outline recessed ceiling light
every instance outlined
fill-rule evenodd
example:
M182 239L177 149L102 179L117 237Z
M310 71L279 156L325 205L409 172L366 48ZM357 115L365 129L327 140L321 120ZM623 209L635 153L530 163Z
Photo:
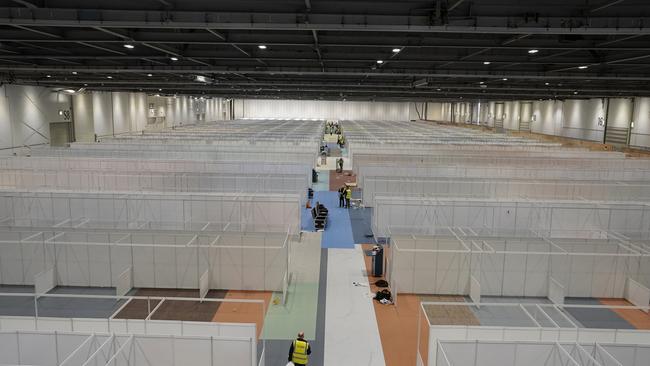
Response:
M51 78L51 75L46 75L47 78Z
M574 91L573 94L578 94L578 91Z
M479 84L481 84L481 85L485 83L482 81L480 81Z
M527 52L530 54L535 54L539 52L540 51L536 49L532 49Z
M377 60L376 63L378 64L382 64L385 62L382 60Z
M157 89L160 91L162 91L162 89Z
M398 53L402 50L399 48L395 48L391 51L394 53Z
M70 94L74 94L75 92L75 90L71 89L67 89L63 90L63 91Z
M88 84L86 83L84 83L84 86L88 86Z
M589 67L587 65L583 65L578 67L580 69L586 69Z
M484 61L483 63L484 65L488 65L492 62L488 61Z
M151 77L154 76L150 73L146 75L149 77Z
M265 45L258 45L258 48L263 50L267 49L267 46Z
M134 45L130 44L124 44L124 47L128 49L134 49L135 47Z
M437 91L441 91L440 87L439 89L438 87Z
M504 78L501 80L506 81L508 80L508 78Z
M107 79L111 79L114 77L111 76L107 76Z
M546 82L545 84L546 86L550 85L550 83Z
M79 73L75 71L72 72L73 75L77 75Z
M178 58L176 57L171 57L170 60L173 61L178 61Z

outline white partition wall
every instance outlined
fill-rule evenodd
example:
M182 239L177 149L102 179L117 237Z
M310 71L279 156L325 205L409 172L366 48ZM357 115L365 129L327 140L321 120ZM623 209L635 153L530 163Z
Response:
M16 222L23 222L27 225L34 225L39 222L59 223L68 220L85 220L113 224L112 227L126 227L137 228L146 223L170 224L215 223L232 223L250 231L274 231L285 232L289 226L294 234L300 227L300 196L292 194L253 194L203 193L199 194L179 193L160 194L144 193L140 194L126 193L122 194L65 192L42 192L37 193L13 191L1 191L0 196L0 217L6 218L11 217Z
M139 191L162 192L241 192L256 193L261 192L295 194L303 194L310 185L307 175L301 174L224 174L202 173L140 172L128 172L93 170L65 170L61 169L53 170L46 169L32 170L5 169L0 171L0 187L19 189L78 190L87 191Z
M618 240L596 239L499 238L477 237L461 237L393 235L391 239L392 250L391 277L394 293L436 294L482 296L546 297L561 305L566 297L625 298L629 293L639 298L644 294L640 285L630 288L631 278L647 278L640 264L647 256L628 247ZM644 305L639 302L635 305L647 306L650 299Z
M630 169L609 169L603 168L599 169L591 168L586 169L580 168L570 169L561 167L553 168L534 168L501 166L497 167L471 166L431 166L421 165L414 167L401 165L391 166L380 166L369 165L360 167L357 177L360 183L365 181L365 177L369 176L396 177L408 177L419 178L423 177L472 178L501 179L509 178L516 179L572 180L587 181L599 180L606 181L650 181L650 170Z
M487 341L474 342L460 341L446 341L442 340L435 343L437 357L434 363L429 365L444 366L516 366L520 365L541 366L613 366L617 365L634 366L647 365L647 357L650 357L650 347L644 345L626 344L582 343L537 342L531 343L513 341L509 342Z
M569 308L579 306L590 308L599 311L614 309L601 305L570 305L560 306L551 304L511 303L444 303L422 302L419 326L418 365L510 365L514 366L533 364L540 361L544 365L555 365L554 360L564 360L557 365L571 365L586 366L608 365L637 365L636 351L642 357L647 357L647 351L650 346L650 332L646 330L585 328L566 315ZM450 325L430 324L425 307L456 306L467 308L479 308L489 313L491 308L501 308L499 312L517 313L530 321L526 325L520 321L509 324L512 320L504 319L489 326L465 325ZM481 344L498 344L504 348L483 349L477 354L477 348L454 347L441 348L441 344L450 343L461 344L471 347L476 347ZM548 345L554 345L562 348L551 350ZM608 353L617 347L621 347L617 352ZM535 359L520 363L531 357ZM523 351L521 355L514 354Z
M164 366L185 365L208 366L228 366L232 365L253 366L257 365L257 356L254 352L256 347L254 339L239 337L207 337L107 334L75 333L38 331L20 331L18 332L0 332L0 364L7 365L64 366L92 365L129 366L144 366L157 365Z
M198 288L202 275L207 271L209 275L204 280L209 288L220 289L273 291L282 292L288 271L288 234L258 233L236 233L232 232L217 234L122 233L114 231L95 231L89 232L39 232L0 231L0 284L47 286L40 283L53 283L64 286L115 287L121 296L132 287L149 288ZM51 277L47 276L48 271L52 272ZM35 282L40 276L45 278Z
M590 200L635 201L650 201L650 182L640 181L614 181L558 179L547 180L543 179L493 178L469 178L457 177L453 178L433 177L382 177L366 176L364 181L362 194L364 205L368 207L374 207L376 196L415 196L428 198L437 197L499 198L526 198L556 200L584 199Z
M228 161L167 159L160 158L154 159L105 158L77 157L11 157L9 158L0 158L0 168L5 169L58 170L64 169L69 170L91 170L133 172L164 172L197 173L242 174L303 174L308 175L311 171L311 165L297 163L265 162L264 163L234 160Z
M408 197L388 197L382 196L375 199L376 206L373 212L372 228L375 236L384 237L391 233L416 233L433 234L451 227L459 227L468 228L477 232L506 232L511 235L528 237L532 236L590 238L600 238L608 232L635 232L646 233L650 232L650 223L647 204L639 203L618 203L595 201L553 201L514 199L507 200L487 199L427 199Z

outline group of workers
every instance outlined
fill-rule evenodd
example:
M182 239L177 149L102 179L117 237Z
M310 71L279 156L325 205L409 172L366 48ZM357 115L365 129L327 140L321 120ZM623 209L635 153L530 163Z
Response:
M352 196L352 189L348 186L344 185L338 190L339 196L339 207L342 208L350 208L350 203Z
M341 135L341 128L339 124L331 121L326 123L325 132L327 134L334 134Z

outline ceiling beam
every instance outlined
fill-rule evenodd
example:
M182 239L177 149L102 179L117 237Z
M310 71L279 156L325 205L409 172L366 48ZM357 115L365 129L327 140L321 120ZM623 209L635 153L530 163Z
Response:
M492 73L488 71L477 72L473 71L464 72L443 72L415 70L369 72L365 67L357 70L340 71L290 70L277 69L259 70L228 70L216 67L198 69L194 67L181 66L169 67L158 67L132 66L128 68L120 67L99 67L89 66L70 68L55 66L39 66L17 67L0 65L0 71L27 72L64 72L74 70L86 72L118 72L126 74L133 73L145 73L153 71L160 73L195 74L199 72L206 72L225 75L265 75L310 77L315 76L334 77L347 77L364 76L384 78L396 77L401 78L413 77L445 79L455 78L462 79L493 79L497 80L506 77L510 79L539 80L588 80L615 81L619 80L634 81L650 81L650 75L634 75L628 74L612 75L582 72L558 75L534 72L500 73Z
M602 5L591 10L590 9L590 13L598 12L599 11L605 9L623 2L624 0L615 0L608 3Z
M583 50L608 51L634 51L639 50L650 51L650 46L644 43L640 43L634 47L605 47L618 42L648 36L643 34L638 34L596 44L592 46L582 45L578 46L550 45L540 45L507 46L471 43L463 44L459 43L455 44L407 44L410 49L481 49L488 48L502 50L528 50L532 48L540 50L562 50L579 51ZM75 43L84 42L96 44L105 44L124 43L124 39L116 40L78 38L52 39L41 39L6 37L0 36L0 42L29 42L52 43ZM164 44L215 45L213 46L225 45L229 46L234 45L256 47L260 42L241 42L205 41L169 39L140 39L137 41L129 40L136 43L145 42ZM383 44L362 42L350 43L319 43L320 47L337 48L393 48L401 42L395 40ZM264 42L268 46L299 47L313 48L313 43L295 42ZM492 39L485 43L493 43ZM470 42L475 42L475 40L466 40Z
M494 48L492 47L488 47L465 56L456 61L450 61L438 66L439 67L444 67L459 61L463 61L467 59L484 53ZM509 39L506 40L500 43L500 46L506 46L510 44L530 36L530 34L521 34L523 35L518 35Z
M106 28L193 29L219 29L309 31L313 29L326 31L438 33L533 34L630 35L637 34L650 34L650 27L642 26L650 23L650 17L597 17L585 19L584 17L541 17L534 21L523 16L473 16L450 20L448 25L430 25L430 16L402 15L353 14L319 14L309 13L309 23L295 22L306 15L298 13L234 13L127 10L93 10L97 20L82 20L77 17L84 10L74 9L29 9L30 11L17 12L12 8L0 8L0 25L75 27ZM577 24L573 27L567 27L566 24ZM159 19L166 19L163 23Z
M114 30L110 30L99 26L94 26L96 27L92 27L92 28L97 30L114 36L118 38L120 38L124 40L132 41L134 40L130 37L126 35L120 33Z
M236 44L232 42L227 42L227 37L214 30L207 28L205 30L214 35L223 41L228 45L234 48L248 57L254 59L258 62L266 66L268 66L265 62L260 59L255 57L250 53L244 50Z
M319 63L320 63L321 69L324 73L325 71L325 67L319 44L319 41L316 29L311 31L314 41L314 47L317 54Z
M36 29L31 28L29 27L18 25L13 25L13 27L21 29L27 31L47 36L48 37L56 38L61 39L62 37L61 35Z
M155 0L158 2L167 7L171 8L173 5L172 3L166 0Z
M450 12L452 11L464 2L464 0L457 0L455 3L448 7L447 11Z
M84 46L101 50L111 53L119 55L126 55L126 53L114 50L104 47L92 44L93 43L83 42L75 42L77 43Z
M16 3L20 4L28 8L34 9L37 8L39 8L34 4L24 0L10 0Z

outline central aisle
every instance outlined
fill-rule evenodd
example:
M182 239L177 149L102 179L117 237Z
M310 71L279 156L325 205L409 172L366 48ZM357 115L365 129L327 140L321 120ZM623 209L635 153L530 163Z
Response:
M381 366L385 365L384 357L376 318L369 287L365 286L354 286L353 282L367 284L368 280L366 274L363 253L359 244L352 249L328 249L327 281L325 323L325 350L324 365L364 365Z

